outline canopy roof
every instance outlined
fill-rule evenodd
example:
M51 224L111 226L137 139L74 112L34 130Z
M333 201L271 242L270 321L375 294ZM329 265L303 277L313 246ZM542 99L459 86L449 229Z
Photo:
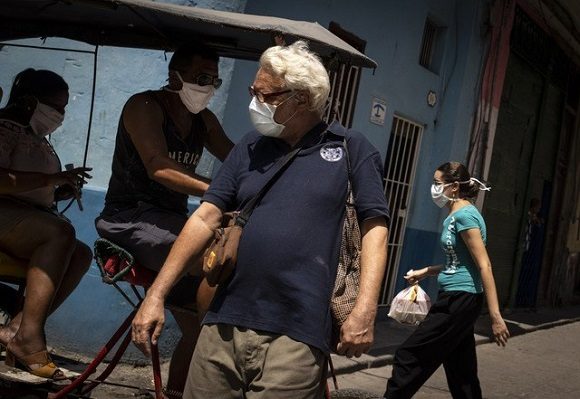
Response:
M220 11L155 2L147 0L1 0L0 5L0 40L8 40L37 37L62 37L97 45L155 49L174 50L180 43L195 39L206 43L221 55L226 57L256 60L265 49L275 44L273 36L280 34L288 44L300 38L308 40L312 50L324 58L337 58L340 62L367 67L377 67L376 63L317 23L313 22L297 21L281 18Z

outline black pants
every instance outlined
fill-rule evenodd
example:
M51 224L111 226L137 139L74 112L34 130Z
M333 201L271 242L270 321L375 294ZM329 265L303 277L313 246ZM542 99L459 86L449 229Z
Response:
M415 331L396 351L394 360L392 376L388 381L385 399L407 399L412 397L437 369L443 364L451 394L454 399L471 398L483 398L477 374L477 362L474 335L474 324L480 314L483 302L483 294L473 294L460 291L454 292L441 292L436 302L431 308L428 315Z

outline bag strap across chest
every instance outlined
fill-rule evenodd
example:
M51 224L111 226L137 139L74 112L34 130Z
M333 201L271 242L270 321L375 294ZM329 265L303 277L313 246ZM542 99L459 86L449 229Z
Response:
M277 170L269 180L264 185L256 195L252 197L236 217L235 224L239 226L244 227L253 211L267 192L272 186L282 173L286 170L289 165L295 158L298 153L303 147L296 147L277 163L280 165Z

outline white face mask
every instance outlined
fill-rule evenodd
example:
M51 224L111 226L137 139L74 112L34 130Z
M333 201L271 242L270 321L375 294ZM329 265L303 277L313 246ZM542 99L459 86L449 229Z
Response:
M254 126L262 135L272 137L279 137L285 127L285 124L295 116L297 111L284 122L281 125L274 120L274 115L278 106L282 105L286 101L293 97L293 95L277 105L268 104L259 102L256 97L253 97L250 103L249 108L250 118Z
M200 86L196 84L185 82L178 71L175 72L182 83L182 88L178 93L182 102L190 112L196 114L207 107L208 104L214 93L214 88L212 85Z
M431 196L433 200L433 201L438 207L443 208L449 201L453 201L454 200L448 197L444 194L445 187L446 187L452 184L453 183L449 183L447 184L432 184L431 189Z
M55 109L47 105L37 101L37 105L30 119L30 125L35 134L40 137L43 137L52 133L59 127L61 126L65 116Z

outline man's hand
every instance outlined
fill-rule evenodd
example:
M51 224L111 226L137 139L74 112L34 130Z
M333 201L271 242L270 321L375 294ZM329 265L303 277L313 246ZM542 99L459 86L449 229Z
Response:
M132 323L132 341L146 356L151 357L151 343L156 344L161 334L164 324L165 317L164 310L164 302L161 298L146 296L139 309Z
M349 357L359 357L370 349L374 339L374 324L376 312L357 312L356 307L341 327L340 338L337 348L337 353Z

